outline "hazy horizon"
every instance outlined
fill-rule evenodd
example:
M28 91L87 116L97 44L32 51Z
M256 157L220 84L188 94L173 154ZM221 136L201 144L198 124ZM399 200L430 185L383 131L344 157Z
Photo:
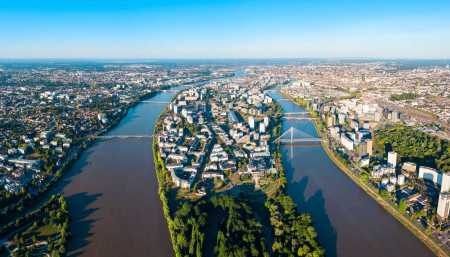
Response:
M106 57L102 58L92 57L0 57L0 61L10 61L35 60L75 60L98 61L144 61L177 60L360 60L379 61L402 60L450 60L450 58L413 58L401 57L395 58L373 57L251 57L253 58L247 57L162 57L154 58L150 57L132 58L134 57L126 58Z

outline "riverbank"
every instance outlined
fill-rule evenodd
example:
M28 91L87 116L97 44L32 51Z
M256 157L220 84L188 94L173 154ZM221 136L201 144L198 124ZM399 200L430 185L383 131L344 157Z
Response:
M449 256L438 244L423 231L419 228L407 217L402 214L391 204L382 198L377 192L362 181L355 173L351 171L349 167L341 161L337 155L330 148L327 133L322 130L322 126L317 119L313 121L315 129L320 136L326 140L322 140L322 148L332 162L348 177L381 206L386 211L405 227L416 237L420 240L435 254L440 257ZM307 107L300 104L291 97L285 94L281 93L286 98L290 99L294 103L302 107ZM317 115L306 108L305 108L312 116L316 117Z
M166 180L164 176L167 171L164 166L162 159L158 150L157 142L155 137L152 138L152 146L151 144L152 149L154 170L155 171L158 184L158 194L162 205L163 215L167 225L171 242L172 249L176 255L174 247L175 238L175 234L173 230L172 221L170 210L168 197L167 192L167 185ZM166 114L166 109L160 113L155 123L153 131L154 136L160 128L161 124L161 117Z

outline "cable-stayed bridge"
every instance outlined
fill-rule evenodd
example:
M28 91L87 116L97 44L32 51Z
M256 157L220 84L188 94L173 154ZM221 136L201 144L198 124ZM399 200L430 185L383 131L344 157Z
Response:
M303 131L297 129L292 126L288 129L277 138L273 141L276 143L290 145L290 158L292 159L294 156L294 145L299 146L297 145L304 146L315 146L322 141L322 139L318 137L309 134Z
M322 140L321 138L311 135L303 131L297 129L293 127L291 127L288 129L277 138L273 141L276 143L287 144L291 144L291 145L299 143L321 142Z

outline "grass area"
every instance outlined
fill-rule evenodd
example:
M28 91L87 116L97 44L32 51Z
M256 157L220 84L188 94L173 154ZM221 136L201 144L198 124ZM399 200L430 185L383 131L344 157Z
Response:
M263 190L269 198L275 197L276 195L280 190L280 189L283 185L283 181L280 179L273 180L273 178L270 183L266 183L265 185L262 185ZM259 182L262 183L264 182Z
M361 188L379 204L389 213L409 230L435 253L438 257L447 257L449 256L447 252L439 246L440 245L436 242L422 230L415 225L410 219L402 214L393 206L379 195L377 191L376 191L368 185L363 182L360 178L349 169L347 165L343 163L335 153L329 148L329 144L326 140L322 140L322 147L329 157L339 169L343 172L355 183ZM319 127L317 120L313 120L316 130L323 139L328 137ZM286 95L284 96L292 100L293 99Z
M237 184L241 183L241 179L239 174L235 173L228 177L231 183L236 184Z
M42 154L38 153L39 152L35 152L33 153L28 155L27 158L36 160L41 159L42 159Z
M52 224L47 224L37 229L37 236L42 237L49 237L55 235L57 232L58 234L58 228L56 225Z

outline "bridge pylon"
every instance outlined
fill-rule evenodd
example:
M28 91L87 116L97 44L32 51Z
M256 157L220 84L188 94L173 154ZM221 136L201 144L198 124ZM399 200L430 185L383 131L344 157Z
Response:
M288 144L292 144L306 142L320 142L322 139L318 137L309 134L303 131L297 129L292 126L288 129L277 138L273 141L276 143ZM294 137L297 136L298 134L298 137Z

